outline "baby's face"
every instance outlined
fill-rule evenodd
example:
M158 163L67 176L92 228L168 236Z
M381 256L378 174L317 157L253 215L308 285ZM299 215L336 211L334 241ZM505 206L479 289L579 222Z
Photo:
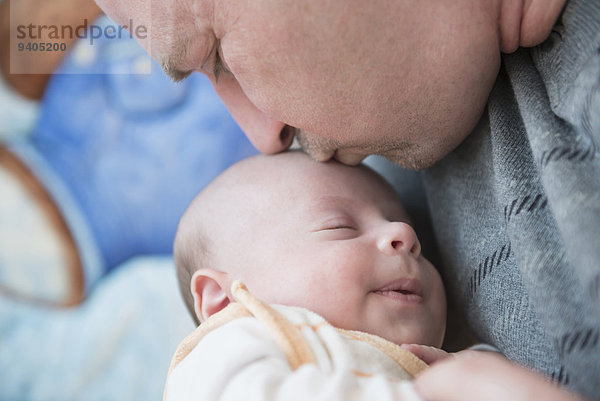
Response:
M288 154L279 160L253 165L260 183L252 185L253 191L242 189L246 195L230 201L237 203L236 211L222 215L217 235L226 241L219 241L215 254L220 268L228 272L232 279L241 279L254 295L266 302L305 307L321 315L336 327L373 333L396 343L417 343L440 346L444 335L446 310L444 289L438 271L421 255L421 246L393 190L367 169L344 166L334 162L316 163L301 154ZM238 183L242 186L253 179L247 176Z

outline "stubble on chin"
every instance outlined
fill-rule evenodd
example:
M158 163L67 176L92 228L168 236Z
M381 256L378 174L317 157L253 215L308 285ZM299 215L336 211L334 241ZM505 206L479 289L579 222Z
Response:
M416 144L410 144L404 147L382 152L381 155L393 163L405 169L417 171L431 167L437 160L431 153L427 152L420 146Z
M296 137L298 142L304 151L312 158L317 161L326 161L332 158L335 154L335 150L339 148L339 144L332 140L315 135L299 129L296 130Z
M350 148L358 151L362 154L376 155L380 155L399 166L409 170L419 170L427 168L434 164L439 159L435 153L435 149L428 149L418 144L405 141L393 141L382 144L342 144L337 141L322 137L302 130L297 129L296 136L298 142L304 151L316 161L326 161L334 157L337 150Z

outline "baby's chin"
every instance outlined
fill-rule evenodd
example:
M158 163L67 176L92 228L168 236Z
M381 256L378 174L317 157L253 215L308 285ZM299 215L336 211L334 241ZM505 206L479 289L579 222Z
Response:
M424 333L420 330L416 331L404 332L398 333L399 330L395 330L391 332L386 330L387 331L380 333L374 332L371 334L375 334L397 345L408 344L415 344L431 346L438 348L441 347L442 341L437 339L442 336L431 335L435 333L427 332L429 333Z

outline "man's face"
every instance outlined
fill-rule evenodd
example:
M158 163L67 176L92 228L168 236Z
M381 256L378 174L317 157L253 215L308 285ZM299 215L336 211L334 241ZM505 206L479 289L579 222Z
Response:
M378 153L405 167L418 168L428 166L449 152L470 132L481 114L499 65L498 34L491 13L482 12L483 2L471 0L445 1L404 1L310 0L302 2L291 0L182 0L154 1L148 7L148 0L97 0L101 7L118 22L126 24L131 17L136 24L146 24L150 30L152 41L144 44L154 58L163 64L170 75L180 79L193 70L207 74L234 117L258 149L266 153L278 152L290 145L294 131L310 154L318 160L336 159L352 164L368 154ZM285 129L286 125L298 130Z
M218 203L230 211L216 213L210 226L213 240L211 247L215 267L228 272L231 280L238 279L244 282L252 293L265 302L305 307L319 314L337 327L373 333L396 343L418 343L441 346L445 328L445 298L443 286L438 271L422 256L419 242L394 192L381 178L364 168L348 167L335 162L318 163L301 154L275 155L276 160L245 165L261 184L245 175L244 182L254 181L248 187L228 192L237 196Z

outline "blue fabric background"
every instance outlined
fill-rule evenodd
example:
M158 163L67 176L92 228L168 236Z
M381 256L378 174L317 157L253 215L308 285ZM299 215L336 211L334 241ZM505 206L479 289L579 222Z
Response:
M214 92L208 79L198 73L177 84L170 82L154 61L149 75L134 74L136 66L148 59L145 53L132 39L100 40L92 47L82 40L65 61L48 86L38 124L31 139L32 144L62 178L85 215L100 250L105 270L109 270L136 254L170 253L178 219L195 194L229 165L256 152Z

